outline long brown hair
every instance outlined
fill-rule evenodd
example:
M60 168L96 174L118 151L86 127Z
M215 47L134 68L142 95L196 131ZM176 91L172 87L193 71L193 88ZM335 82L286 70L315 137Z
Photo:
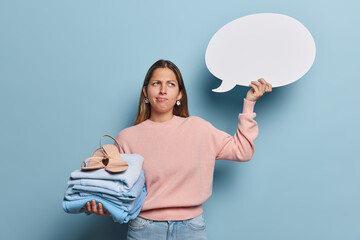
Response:
M141 90L137 115L135 120L134 125L136 125L146 120L150 117L151 112L151 108L150 103L145 103L145 96L143 92L143 87L145 86L147 92L148 85L153 73L155 69L160 68L168 68L173 71L176 76L178 83L179 89L182 93L182 97L180 100L181 103L179 107L176 103L173 109L173 114L178 116L185 117L189 117L189 114L187 100L187 96L185 87L182 76L179 69L175 64L168 60L160 59L151 66L148 71L145 77Z

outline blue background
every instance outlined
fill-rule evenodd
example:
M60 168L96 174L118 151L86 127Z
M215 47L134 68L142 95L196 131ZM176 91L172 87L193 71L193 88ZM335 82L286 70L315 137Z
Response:
M259 130L254 157L250 162L242 163L220 160L216 162L212 197L203 205L209 239L275 239L279 240L328 239L360 239L360 164L358 155L360 122L359 105L360 7L360 1L309 0L295 1L282 0L198 1L38 1L0 0L0 57L1 157L0 176L1 192L0 239L75 239L126 239L127 224L114 224L110 217L71 215L63 212L61 204L70 172L79 168L82 161L98 146L101 134L114 135L134 122L142 83L147 70L153 62L161 58L173 61L182 71L188 94L190 115L199 116L209 121L216 127L233 135L237 126L237 114L242 111L243 98L249 88L237 86L227 93L215 93L210 90L219 86L221 81L211 75L206 67L204 58L207 45L214 33L230 21L249 14L268 12L286 14L302 22L314 36L318 52L313 67L302 79L285 87L277 88L257 101L255 109Z

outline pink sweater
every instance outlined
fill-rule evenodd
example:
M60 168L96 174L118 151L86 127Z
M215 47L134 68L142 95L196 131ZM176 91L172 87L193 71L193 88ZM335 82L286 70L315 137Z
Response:
M244 99L243 113L239 115L239 124L234 137L223 131L217 129L208 122L199 117L193 116L185 118L174 115L172 119L165 122L154 122L148 119L140 124L122 130L116 137L122 153L137 153L144 157L143 168L145 172L145 182L147 189L147 195L139 216L147 219L163 221L172 220L185 220L199 215L203 212L202 205L212 194L212 188L215 159L225 159L235 161L249 161L254 153L254 141L258 135L258 124L252 119L257 115L253 111L255 102Z

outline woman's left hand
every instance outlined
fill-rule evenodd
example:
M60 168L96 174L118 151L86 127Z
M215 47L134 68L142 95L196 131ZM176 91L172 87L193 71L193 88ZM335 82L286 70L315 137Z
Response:
M271 92L272 90L272 85L264 80L265 79L261 78L257 80L259 81L251 81L251 84L248 86L253 87L247 92L246 99L248 100L256 102L265 92Z

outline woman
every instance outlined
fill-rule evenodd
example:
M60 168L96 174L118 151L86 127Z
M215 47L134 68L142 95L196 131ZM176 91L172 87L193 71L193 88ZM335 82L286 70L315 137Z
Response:
M237 131L234 137L213 127L210 123L198 117L188 115L187 96L184 83L179 69L171 61L159 60L152 65L146 75L140 97L138 112L134 125L121 131L116 138L122 153L137 153L144 157L143 168L145 172L145 181L147 189L147 196L138 217L129 222L128 239L166 239L171 236L177 239L206 239L205 223L203 213L202 204L211 196L215 159L224 159L236 161L249 161L254 153L254 141L258 134L257 124L253 119L256 115L253 111L255 101L265 93L272 91L272 86L263 79L251 82L249 90L244 101L243 113L239 115L239 122ZM86 204L87 211L100 215L109 215L100 203L97 205L94 200Z

